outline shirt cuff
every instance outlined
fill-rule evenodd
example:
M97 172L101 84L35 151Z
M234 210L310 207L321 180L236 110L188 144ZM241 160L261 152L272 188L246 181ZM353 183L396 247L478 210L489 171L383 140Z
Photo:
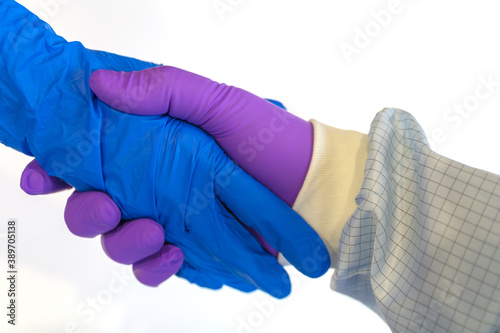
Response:
M314 128L314 142L311 163L303 185L292 208L303 217L306 221L318 234L326 244L331 258L332 267L336 267L338 250L342 228L356 209L355 199L360 190L364 177L364 169L369 150L369 142L368 135L354 131L337 129L323 124L315 120L310 120Z

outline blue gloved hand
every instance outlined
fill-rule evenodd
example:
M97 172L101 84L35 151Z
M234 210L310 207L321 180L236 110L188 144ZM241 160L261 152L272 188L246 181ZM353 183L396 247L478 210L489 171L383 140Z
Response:
M5 72L0 78L0 142L34 157L48 174L62 179L80 191L97 190L107 192L119 207L124 219L149 218L159 222L165 228L165 241L181 248L186 260L177 274L202 286L218 289L225 284L244 291L250 291L259 288L277 297L285 297L290 291L290 282L286 273L273 256L267 253L241 224L254 228L298 269L308 276L314 277L322 275L330 266L329 256L325 246L317 234L294 212L282 201L244 172L227 157L213 139L201 130L179 120L163 116L137 116L120 113L98 101L89 89L88 80L92 71L101 68L126 71L139 70L155 65L106 53L87 50L79 43L69 43L54 34L50 27L12 0L5 0L0 3L0 47L2 54L0 66Z
M168 244L164 244L164 230L157 222L147 219L142 219L123 222L119 225L121 218L121 211L106 193L97 191L79 192L75 191L68 199L65 209L64 217L69 230L77 236L91 238L102 234L101 241L103 248L108 256L115 261L124 264L133 264L133 272L138 281L149 286L157 286L168 279L179 270L183 262L183 253L178 247ZM33 195L49 194L72 188L58 177L50 177L42 167L34 160L27 165L22 174L20 184L22 189L28 194ZM264 249L274 256L279 253L269 245L262 236L253 229L247 228ZM282 108L286 109L280 102L269 100Z

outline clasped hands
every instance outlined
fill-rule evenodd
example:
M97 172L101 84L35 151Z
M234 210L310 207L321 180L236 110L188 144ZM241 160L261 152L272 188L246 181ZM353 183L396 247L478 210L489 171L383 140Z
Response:
M177 246L165 242L169 230L150 218L123 221L120 210L111 197L102 192L75 192L68 199L64 216L69 230L75 235L89 238L101 235L101 243L106 254L116 262L133 265L133 273L141 283L155 287L175 274L201 286L216 289L226 285L244 291L251 291L258 288L278 298L286 297L290 292L290 282L287 275L274 259L281 251L289 261L303 273L311 277L322 276L330 266L329 255L319 236L287 205L276 205L270 217L260 225L256 222L259 233L244 219L249 209L245 197L256 193L233 193L239 197L230 211L253 237L234 231L235 240L218 234L216 229L206 228L204 237L216 239L212 244L230 252L238 242L240 248L227 256L241 256L221 264L225 266L239 260L239 267L228 267L227 271L214 268L201 257L197 267L185 261L183 251ZM219 144L242 168L284 200L289 206L293 204L305 176L310 160L312 140L310 124L285 112L276 102L264 100L241 89L230 87L173 67L156 67L129 73L98 70L90 76L90 86L98 99L121 112L146 116L161 115L178 118L200 127L215 138ZM49 176L34 159L25 169L21 177L21 187L28 195L49 194L72 187L58 178ZM200 195L200 200L219 200L219 198ZM256 220L265 212L253 211ZM256 251L257 243L267 251Z

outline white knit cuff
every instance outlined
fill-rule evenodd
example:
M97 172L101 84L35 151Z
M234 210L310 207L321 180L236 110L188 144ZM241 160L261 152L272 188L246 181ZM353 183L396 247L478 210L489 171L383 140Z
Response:
M313 152L310 166L303 185L293 206L294 210L300 214L319 235L325 243L330 254L332 267L336 267L338 250L342 228L356 208L355 198L360 190L363 180L365 163L368 155L369 147L368 135L353 131L337 129L323 124L315 120L310 120L314 127L314 139Z

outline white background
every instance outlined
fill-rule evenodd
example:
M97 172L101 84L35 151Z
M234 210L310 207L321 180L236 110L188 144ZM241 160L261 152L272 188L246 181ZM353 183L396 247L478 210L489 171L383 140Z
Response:
M58 34L69 40L80 40L85 46L179 67L283 102L289 111L306 119L314 118L332 126L366 132L375 113L385 107L397 107L412 113L425 129L437 152L473 166L500 173L498 153L500 114L500 22L494 1L377 1L205 0L70 0L22 0L23 4L49 22ZM29 158L2 146L0 152L0 233L5 233L7 219L15 217L19 222L19 294L18 324L14 329L6 324L7 281L0 276L0 325L2 332L255 332L390 332L384 323L375 315L358 303L329 290L330 272L320 279L310 280L290 269L294 282L293 294L279 303L259 292L247 295L226 288L220 291L204 290L175 277L157 289L145 287L133 280L130 268L113 263L103 253L98 239L82 239L69 234L63 220L64 203L70 192L42 197L29 197L18 188L19 176ZM5 273L5 248L0 249L0 270ZM357 52L348 56L341 50L348 45ZM226 5L226 11L217 10L214 4ZM462 108L462 114L453 110L454 105ZM494 83L486 85L480 80L489 80Z

